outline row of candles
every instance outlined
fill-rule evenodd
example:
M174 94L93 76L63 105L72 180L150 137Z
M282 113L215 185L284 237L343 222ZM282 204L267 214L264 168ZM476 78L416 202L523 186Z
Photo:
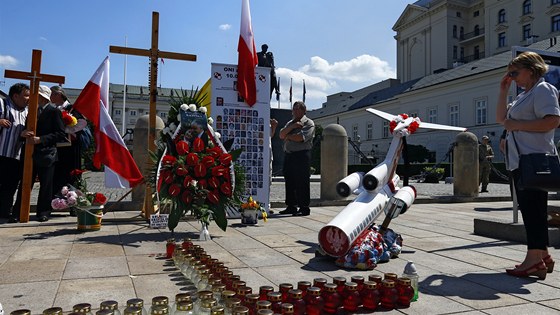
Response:
M349 312L355 312L359 310L374 311L380 306L386 310L409 307L411 302L416 299L417 295L409 278L401 277L394 273L386 273L383 277L379 275L369 275L367 281L361 276L352 276L349 283L344 277L334 277L330 284L325 278L315 278L312 283L308 281L299 281L296 287L289 283L281 283L276 292L272 286L261 286L257 293L236 275L221 262L212 258L199 246L188 239L177 245L174 240L169 240L167 244L167 257L172 259L185 278L196 285L198 304L195 300L194 311L200 311L200 307L204 308L204 300L214 301L225 308L225 314L339 314ZM248 312L240 313L235 310ZM208 296L211 291L212 297Z

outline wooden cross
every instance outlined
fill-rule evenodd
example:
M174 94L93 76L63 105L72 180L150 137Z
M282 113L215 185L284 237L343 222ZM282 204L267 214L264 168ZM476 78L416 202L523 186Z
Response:
M110 46L109 49L111 53L127 54L150 57L149 82L150 93L149 112L148 146L148 150L154 152L155 150L155 138L156 110L157 86L157 70L159 58L173 59L191 61L196 61L196 55L177 53L172 52L160 51L158 47L159 25L159 12L152 12L152 26L151 49L142 49L117 46ZM151 195L151 190L147 184L146 187L146 193L144 203L144 213L148 221L153 211L153 207Z
M25 129L35 132L36 128L38 107L38 91L40 82L50 82L62 84L65 82L65 77L61 76L44 74L40 73L42 50L33 50L32 55L32 61L31 72L26 72L9 70L5 70L4 77L30 81L30 98L28 107L27 128ZM21 187L22 191L21 195L20 222L29 222L30 203L31 191L33 180L32 176L33 166L32 156L34 148L34 144L30 141L26 141L25 148L24 169Z

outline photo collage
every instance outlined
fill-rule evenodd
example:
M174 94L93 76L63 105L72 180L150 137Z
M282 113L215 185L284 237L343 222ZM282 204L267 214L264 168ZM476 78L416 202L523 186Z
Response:
M215 117L215 123L216 131L220 133L222 137L222 143L234 138L233 149L242 148L242 153L238 159L238 163L245 168L246 180L246 191L247 195L257 196L257 191L263 188L266 180L266 185L269 186L268 178L263 178L264 170L269 165L264 166L264 161L268 154L268 143L265 139L265 119L259 115L259 111L251 108L228 108L224 107L219 109Z

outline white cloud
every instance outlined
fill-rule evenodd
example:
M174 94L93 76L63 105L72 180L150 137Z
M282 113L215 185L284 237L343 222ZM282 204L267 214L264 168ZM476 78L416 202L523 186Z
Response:
M229 24L223 24L219 26L219 29L223 31L227 31L227 30L231 29L231 25Z
M0 55L0 67L6 68L10 68L15 66L18 64L18 60L15 58L11 56L7 55Z
M303 66L296 70L285 68L277 68L276 73L281 81L281 108L290 108L289 99L290 77L292 80L292 101L301 100L303 96L303 80L305 80L306 88L306 102L310 109L320 107L322 103L326 101L327 96L344 90L350 92L389 78L394 78L396 75L395 70L391 68L387 62L382 60L377 57L369 55L362 55L351 59L330 63L326 60L318 56L312 57L309 64ZM274 107L277 103L274 97L271 103Z
M382 60L375 56L367 55L361 55L350 60L344 61L338 61L331 64L326 60L318 56L311 57L311 63L300 68L301 71L315 75L338 80L357 82L369 82L381 80L391 77L395 77L395 71L389 66L388 62Z
M42 36L38 38L42 41L47 41L49 40L45 37Z

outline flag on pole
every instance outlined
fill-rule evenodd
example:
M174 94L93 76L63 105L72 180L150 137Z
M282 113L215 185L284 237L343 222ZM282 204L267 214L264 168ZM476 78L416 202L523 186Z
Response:
M249 0L242 0L242 8L240 34L238 45L238 76L237 87L239 95L242 97L249 106L253 106L256 102L256 93L255 68L258 62L254 40L254 36L251 23L251 17L250 13Z
M278 77L276 89L277 93L276 91L276 100L279 101L280 99L280 77Z
M306 91L305 80L303 80L303 101L305 104L306 95Z
M292 105L292 79L291 77L290 84L289 94L290 108Z
M94 134L96 145L96 149L93 158L93 163L95 167L100 168L103 163L105 166L105 186L112 188L123 188L134 187L143 181L143 177L135 162L121 137L108 112L109 86L109 58L107 56L81 92L73 106L73 108L83 114L94 125Z

